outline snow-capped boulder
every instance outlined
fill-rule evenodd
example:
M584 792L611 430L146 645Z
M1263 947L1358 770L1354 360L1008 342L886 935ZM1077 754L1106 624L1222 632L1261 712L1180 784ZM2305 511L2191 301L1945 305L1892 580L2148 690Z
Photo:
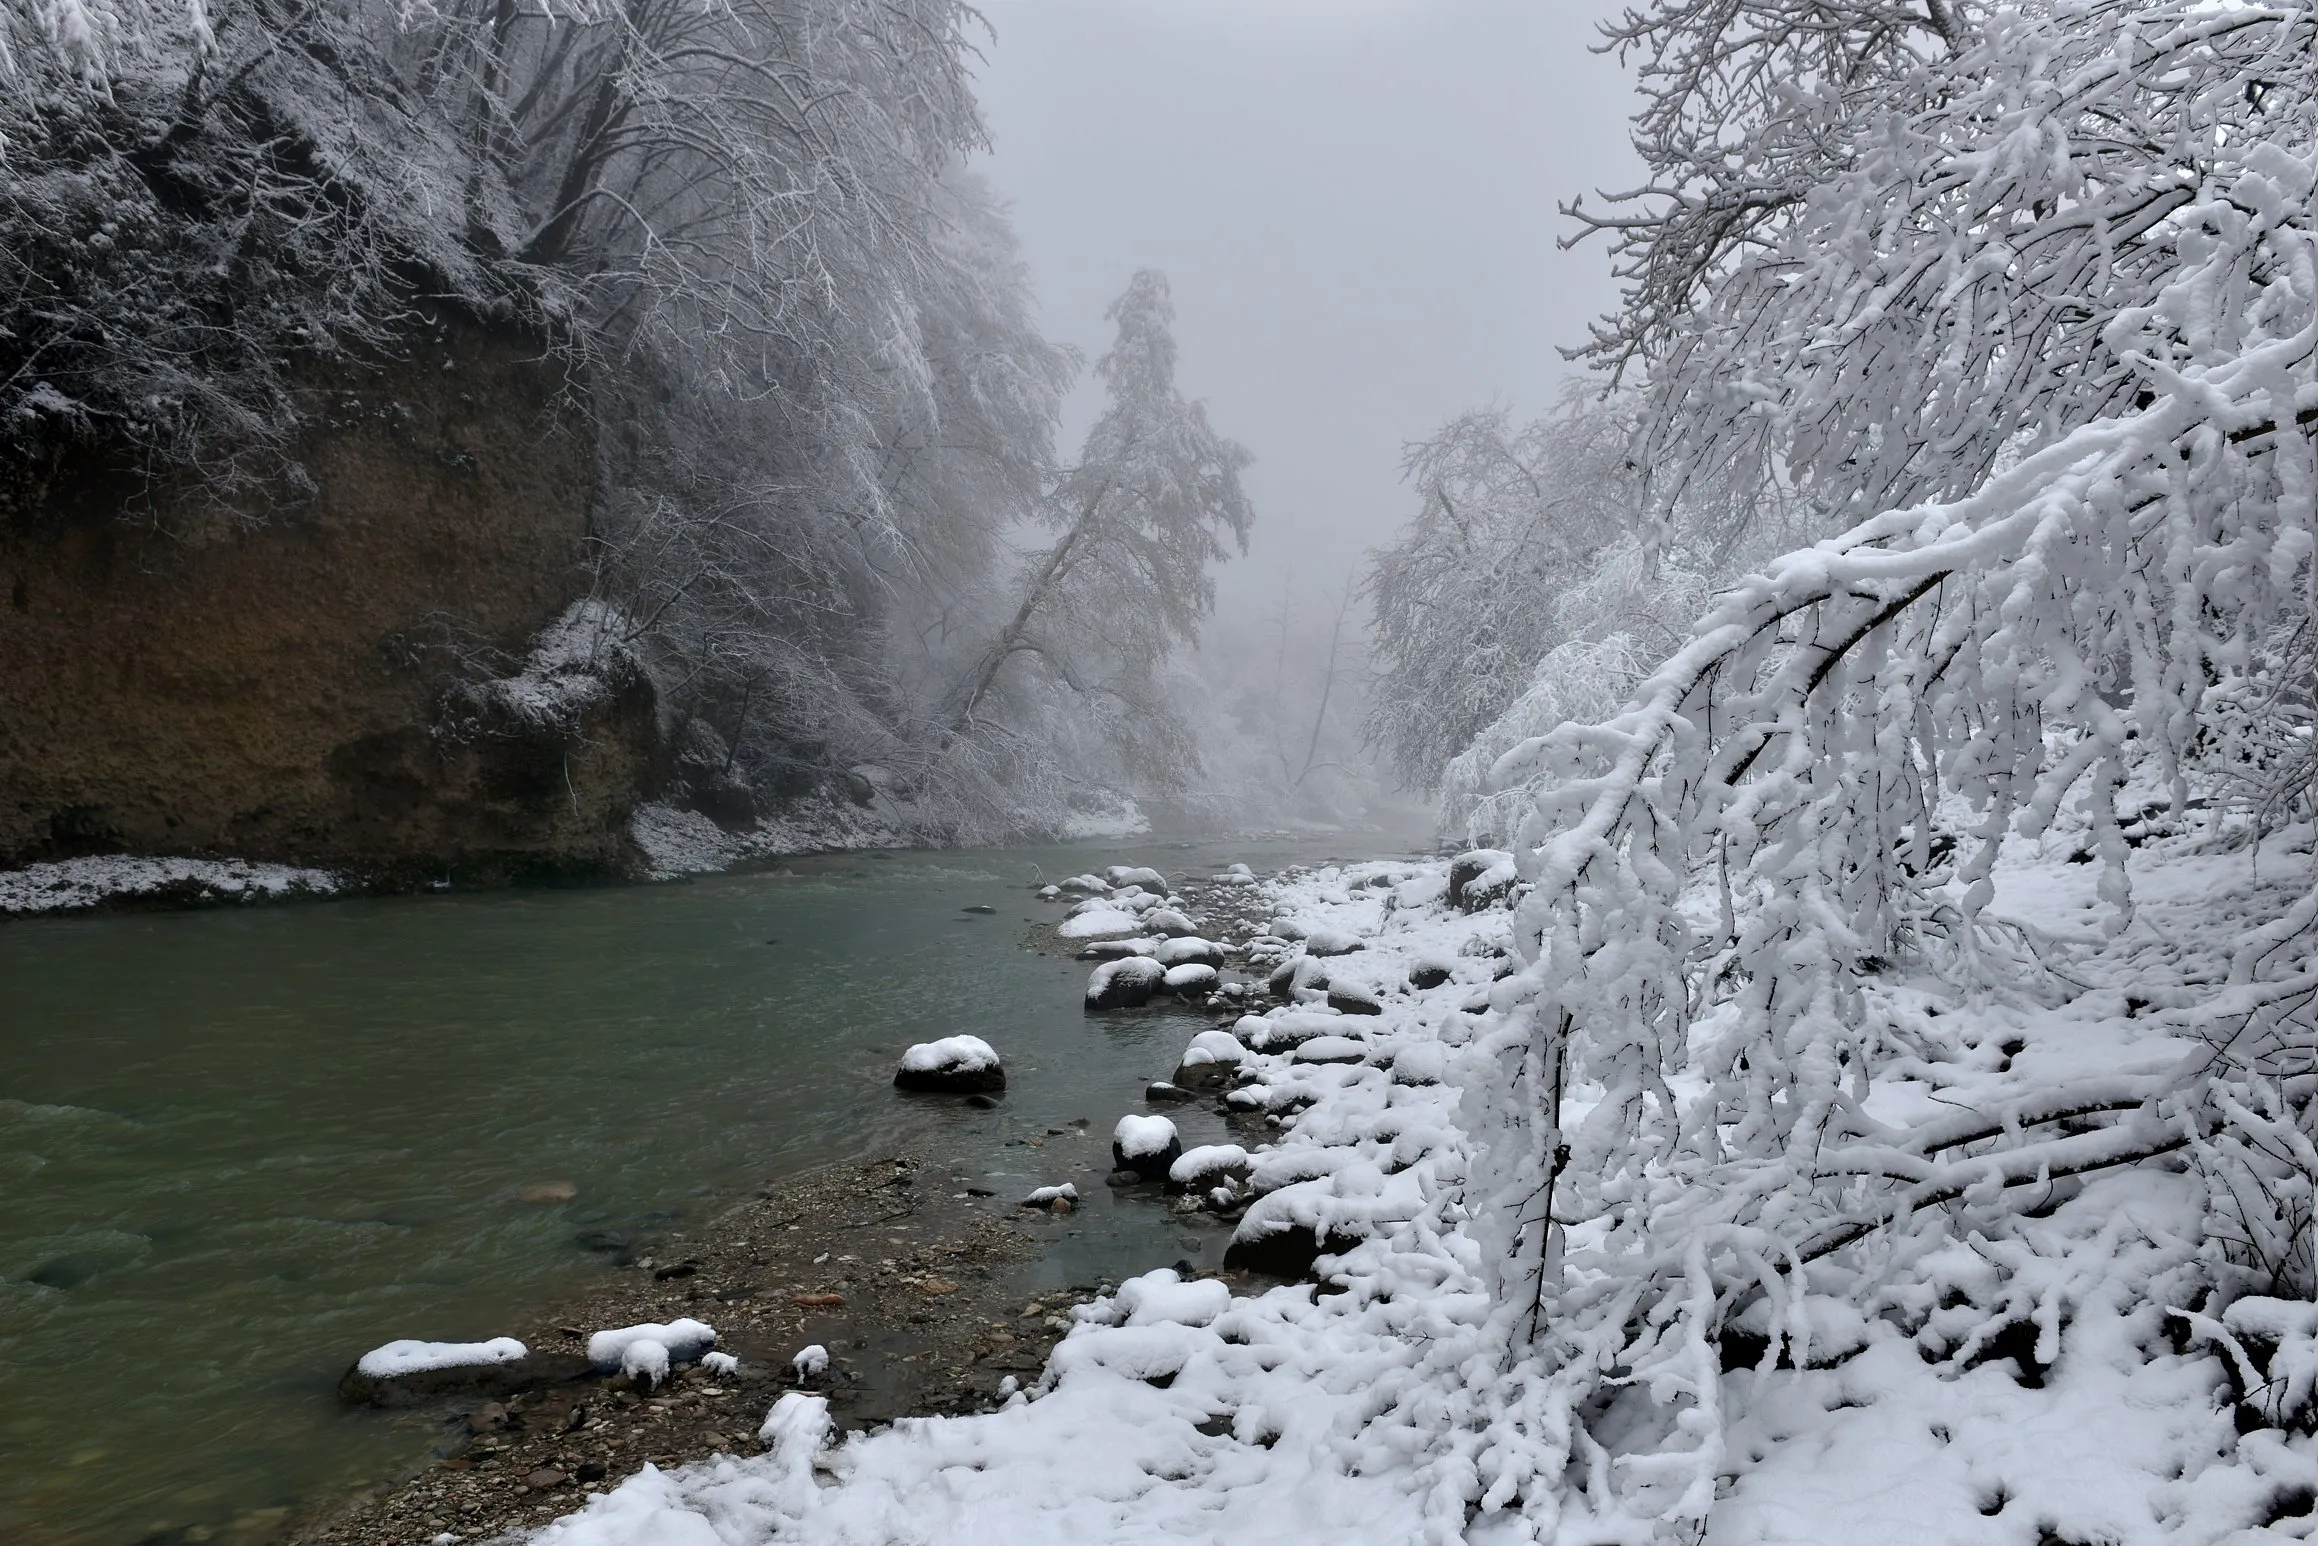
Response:
M1454 970L1452 965L1444 960L1421 961L1409 970L1409 984L1418 991L1429 991L1445 984L1452 978Z
M1057 934L1064 939L1078 940L1132 936L1143 932L1147 925L1133 913L1115 908L1106 907L1065 918L1057 927Z
M1294 1062L1309 1064L1347 1064L1362 1062L1367 1054L1367 1044L1349 1037L1331 1034L1312 1037L1298 1044L1291 1055Z
M1163 1179L1183 1151L1175 1124L1166 1117L1128 1114L1119 1120L1113 1134L1113 1157L1118 1168L1133 1172L1144 1180Z
M1509 896L1519 876L1512 854L1498 849L1476 849L1461 854L1452 860L1448 874L1446 892L1449 900L1464 913L1478 912Z
M1168 883L1160 872L1150 868L1125 866L1109 866L1104 876L1114 888L1136 886L1163 896L1168 890Z
M1173 937L1198 935L1199 925L1187 915L1172 907L1156 907L1142 915L1140 927L1149 932Z
M1297 956L1284 961L1269 976L1268 987L1273 996L1284 1001L1295 1002L1314 1001L1324 996L1330 981L1327 967L1319 960L1306 956Z
M699 1362L701 1369L709 1375L720 1378L733 1376L739 1371L740 1360L732 1354L719 1351L711 1351L701 1355Z
M1090 976L1085 995L1085 1006L1090 1012L1143 1005L1164 986L1166 971L1156 960L1142 956L1131 956L1099 965Z
M960 1035L911 1046L904 1054L893 1080L896 1089L943 1093L971 1093L1004 1090L1006 1081L1000 1057L986 1041L972 1035Z
M1181 1104L1198 1100L1196 1091L1168 1081L1155 1081L1145 1087L1144 1096L1146 1104Z
M1069 878L1059 883L1056 889L1061 893L1085 896L1101 896L1111 889L1107 882L1093 874L1081 874Z
M1193 935L1165 939L1157 943L1151 952L1163 965L1170 967L1187 964L1201 964L1217 967L1224 965L1225 954L1222 948L1213 942Z
M1393 1082L1406 1085L1423 1086L1438 1084L1445 1076L1447 1058L1445 1049L1436 1041L1422 1041L1403 1046L1394 1056L1391 1072Z
M522 1342L507 1336L474 1343L452 1343L405 1339L388 1342L363 1354L341 1379L338 1392L343 1400L369 1406L398 1407L454 1392L504 1396L538 1383L575 1376L582 1366L567 1356L531 1353Z
M1288 941L1299 941L1305 938L1308 931L1305 927L1292 918L1283 916L1273 919L1266 927L1265 933L1273 937Z
M1194 962L1166 968L1163 981L1166 991L1183 998L1194 998L1213 991L1220 985L1220 975L1214 966Z
M1214 879L1214 883L1221 886L1246 887L1257 884L1257 878L1244 862L1234 862L1221 871Z
M1147 937L1134 937L1125 939L1095 941L1076 951L1076 958L1082 960L1111 960L1134 955L1152 956L1157 941Z
M1363 950L1366 944L1358 936L1334 929L1323 928L1311 931L1303 937L1306 955L1314 957L1333 957L1346 955Z
M1349 1028L1346 1016L1314 1010L1296 1009L1275 1011L1269 1014L1244 1016L1235 1024L1233 1033L1243 1045L1259 1052L1289 1051L1305 1042L1324 1035L1341 1035Z
M1331 979L1326 998L1327 1006L1344 1015L1377 1016L1383 1013L1382 997L1372 987L1360 982L1337 976Z
M1171 1190L1182 1191L1206 1190L1227 1180L1245 1184L1249 1174L1250 1157L1246 1149L1237 1144L1202 1145L1185 1151L1169 1167L1167 1179Z
M1212 1088L1229 1081L1246 1059L1246 1050L1233 1034L1217 1029L1209 1029L1196 1034L1184 1052L1171 1082L1186 1089Z
M1079 1195L1074 1183L1066 1183L1035 1188L1020 1204L1021 1208L1056 1212L1069 1212L1076 1205Z
M652 1342L663 1349L668 1362L679 1364L695 1362L715 1345L718 1336L711 1326L690 1318L681 1318L665 1324L647 1323L599 1331L590 1338L587 1353L589 1365L602 1374L625 1369L629 1348L641 1342Z

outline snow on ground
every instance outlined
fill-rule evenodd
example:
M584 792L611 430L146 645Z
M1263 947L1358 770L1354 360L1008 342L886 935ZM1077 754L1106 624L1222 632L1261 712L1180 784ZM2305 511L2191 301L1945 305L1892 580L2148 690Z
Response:
M28 915L88 909L119 900L162 899L182 903L211 903L337 893L346 886L346 878L325 870L237 860L103 856L36 864L0 873L0 914Z
M767 1546L776 1541L878 1546L1094 1546L1098 1543L1640 1543L1648 1533L1588 1534L1583 1515L1490 1489L1507 1435L1552 1433L1565 1415L1521 1407L1492 1270L1503 1246L1465 1204L1477 1146L1465 1127L1499 1065L1473 1052L1513 1002L1505 911L1458 914L1442 901L1444 866L1373 863L1268 881L1282 919L1259 953L1295 960L1297 935L1354 947L1313 966L1360 975L1383 1013L1337 1014L1316 985L1289 988L1296 1000L1196 1037L1203 1061L1240 1065L1229 1099L1259 1136L1182 1155L1177 1186L1220 1180L1207 1204L1239 1210L1239 1242L1320 1240L1322 1280L1244 1292L1153 1271L1084 1306L1039 1382L987 1416L908 1420L876 1433L832 1435L824 1402L786 1395L765 1424L766 1453L642 1473L533 1536L543 1546ZM1762 1369L1725 1349L1716 1498L1702 1538L1715 1546L2231 1546L2317 1538L2318 1451L2309 1436L2258 1426L2241 1436L2220 1356L2167 1309L2201 1292L2214 1264L2202 1183L2183 1165L2155 1164L2063 1184L1999 1235L1953 1232L1935 1209L1869 1246L1814 1262L1782 1324L1802 1337L1784 1366ZM2245 915L2276 911L2245 859L2153 843L2133 856L2143 901L2130 929L2106 939L2095 922L2099 868L2022 850L2000 869L1998 898L2049 962L2068 954L2044 994L1959 994L1933 981L1894 977L1881 990L1921 1055L1894 1057L1863 1103L1879 1120L1903 1123L2018 1096L2065 1077L2164 1069L2187 1047L2120 985L2163 970L2177 982L2217 981ZM1655 1408L1649 1389L1612 1380L1613 1406L1587 1422L1611 1446L1588 1463L1618 1469L1619 1411L1639 1443L1697 1407ZM2237 1320L2298 1335L2306 1306L2265 1301ZM1769 1331L1768 1310L1736 1312L1726 1336ZM1577 1088L1572 1116L1603 1094Z

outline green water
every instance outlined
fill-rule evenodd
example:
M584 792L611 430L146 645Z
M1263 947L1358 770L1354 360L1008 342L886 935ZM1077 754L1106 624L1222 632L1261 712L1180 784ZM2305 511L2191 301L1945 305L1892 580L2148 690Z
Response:
M605 1267L575 1240L590 1229L647 1232L711 1210L746 1186L905 1140L924 1141L942 1162L1002 1181L1027 1153L1004 1140L1079 1115L1107 1129L1199 1024L1180 1012L1087 1019L1078 1007L1085 967L1023 947L1027 919L1055 917L1025 887L1103 862L1153 863L1180 880L1237 857L1262 866L1320 856L1311 845L1200 844L799 859L782 872L651 887L372 899L245 910L27 922L0 925L0 1540L16 1546L118 1546L189 1527L257 1538L275 1511L323 1491L393 1474L425 1453L430 1434L410 1420L340 1409L331 1387L355 1354L391 1337L482 1338ZM1009 1059L1010 1094L997 1112L897 1097L886 1081L906 1043L960 1030L985 1036ZM1182 1231L1151 1207L1090 1210L1055 1274L1164 1265ZM519 1204L527 1183L575 1184L573 1203Z

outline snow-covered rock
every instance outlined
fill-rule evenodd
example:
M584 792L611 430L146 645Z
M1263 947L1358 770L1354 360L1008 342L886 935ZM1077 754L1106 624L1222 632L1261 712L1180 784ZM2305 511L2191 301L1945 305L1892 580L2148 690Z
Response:
M741 1362L735 1355L720 1351L710 1351L701 1355L699 1363L704 1372L719 1378L730 1377L738 1372Z
M25 915L83 910L121 901L156 900L178 903L208 904L331 895L348 887L348 878L325 870L244 861L124 856L95 856L34 864L0 872L0 915Z
M1188 998L1200 997L1215 990L1220 984L1220 975L1214 966L1194 962L1167 968L1163 979L1165 990L1179 997Z
M1147 1181L1166 1177L1171 1164L1183 1153L1176 1125L1169 1119L1161 1116L1128 1114L1119 1120L1113 1133L1113 1157L1118 1169L1133 1171Z
M1188 915L1173 907L1156 907L1142 915L1141 927L1149 932L1173 937L1196 936L1201 926Z
M692 1318L679 1318L669 1323L644 1323L596 1332L589 1340L587 1354L590 1365L601 1373L621 1370L628 1348L639 1342L652 1342L663 1348L672 1363L692 1363L716 1345L717 1334L710 1326Z
M1004 1089L1007 1081L999 1055L985 1040L971 1035L958 1035L908 1047L892 1080L897 1088L921 1092L958 1093L992 1092Z
M1147 926L1135 913L1111 907L1104 907L1064 919L1057 927L1057 934L1064 939L1078 940L1132 936L1143 932Z
M1061 893L1088 896L1099 896L1106 893L1111 889L1108 883L1101 878L1091 874L1081 874L1069 878L1059 883L1057 888Z
M1079 1196L1075 1183L1044 1186L1035 1189L1021 1201L1020 1207L1055 1211L1068 1211L1068 1206L1075 1205ZM1058 1209L1057 1203L1067 1205Z
M1146 1004L1163 986L1167 972L1156 960L1141 956L1130 956L1098 966L1090 976L1085 993L1085 1007L1091 1012Z
M570 1374L565 1360L536 1357L516 1338L500 1337L481 1342L458 1343L405 1339L393 1340L363 1354L340 1380L340 1398L363 1405L392 1407L450 1393L505 1394L541 1380Z
M1357 935L1333 928L1319 928L1306 933L1303 943L1307 955L1315 957L1336 957L1358 952L1364 948L1364 941Z
M791 1359L791 1366L798 1383L810 1383L826 1375L830 1364L830 1356L825 1346L818 1344L810 1344L799 1350ZM784 1396L783 1401L791 1398Z
M1178 1190L1204 1190L1226 1179L1245 1182L1250 1172L1250 1156L1245 1148L1237 1144L1202 1145L1184 1151L1169 1167L1168 1180L1171 1188Z
M1170 887L1161 873L1152 868L1118 865L1106 869L1105 877L1113 888L1138 887L1158 895L1165 895Z
M1451 862L1446 879L1446 894L1452 903L1467 913L1477 912L1509 896L1519 876L1513 854L1497 849L1476 849L1460 854Z
M630 1342L622 1349L619 1366L621 1376L652 1391L669 1376L671 1362L670 1350L665 1343L651 1338L639 1338Z
M1201 964L1220 968L1225 962L1225 951L1214 942L1193 935L1163 939L1156 943L1152 952L1162 964L1170 967L1186 964Z

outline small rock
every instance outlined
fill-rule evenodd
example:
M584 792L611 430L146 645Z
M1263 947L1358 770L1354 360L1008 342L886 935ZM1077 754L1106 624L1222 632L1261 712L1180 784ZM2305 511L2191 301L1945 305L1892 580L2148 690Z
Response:
M603 1480L607 1474L607 1466L601 1461L591 1460L582 1462L574 1469L573 1476L576 1481L585 1484Z
M1364 949L1364 942L1357 936L1333 929L1317 929L1305 936L1304 944L1307 955L1315 957L1332 957L1350 954Z
M995 914L997 910L994 906L987 904L967 904L961 910L969 914L990 915Z
M842 1295L834 1293L807 1293L793 1295L791 1301L794 1306L805 1308L831 1308L842 1307L846 1301Z
M563 1484L567 1479L565 1473L551 1468L542 1468L529 1473L524 1479L524 1485L532 1491L547 1491Z
M529 1184L521 1188L517 1194L518 1202L529 1205L554 1205L573 1201L576 1196L576 1184L566 1181Z
M990 1095L982 1093L975 1093L966 1097L965 1104L976 1109L990 1110L997 1109L999 1102Z
M1450 980L1452 972L1447 966L1436 964L1425 964L1412 969L1409 975L1411 986L1420 991L1427 991L1442 986Z
M1198 1098L1197 1093L1167 1081L1157 1081L1147 1086L1144 1092L1145 1102L1156 1104L1178 1104L1193 1101Z

